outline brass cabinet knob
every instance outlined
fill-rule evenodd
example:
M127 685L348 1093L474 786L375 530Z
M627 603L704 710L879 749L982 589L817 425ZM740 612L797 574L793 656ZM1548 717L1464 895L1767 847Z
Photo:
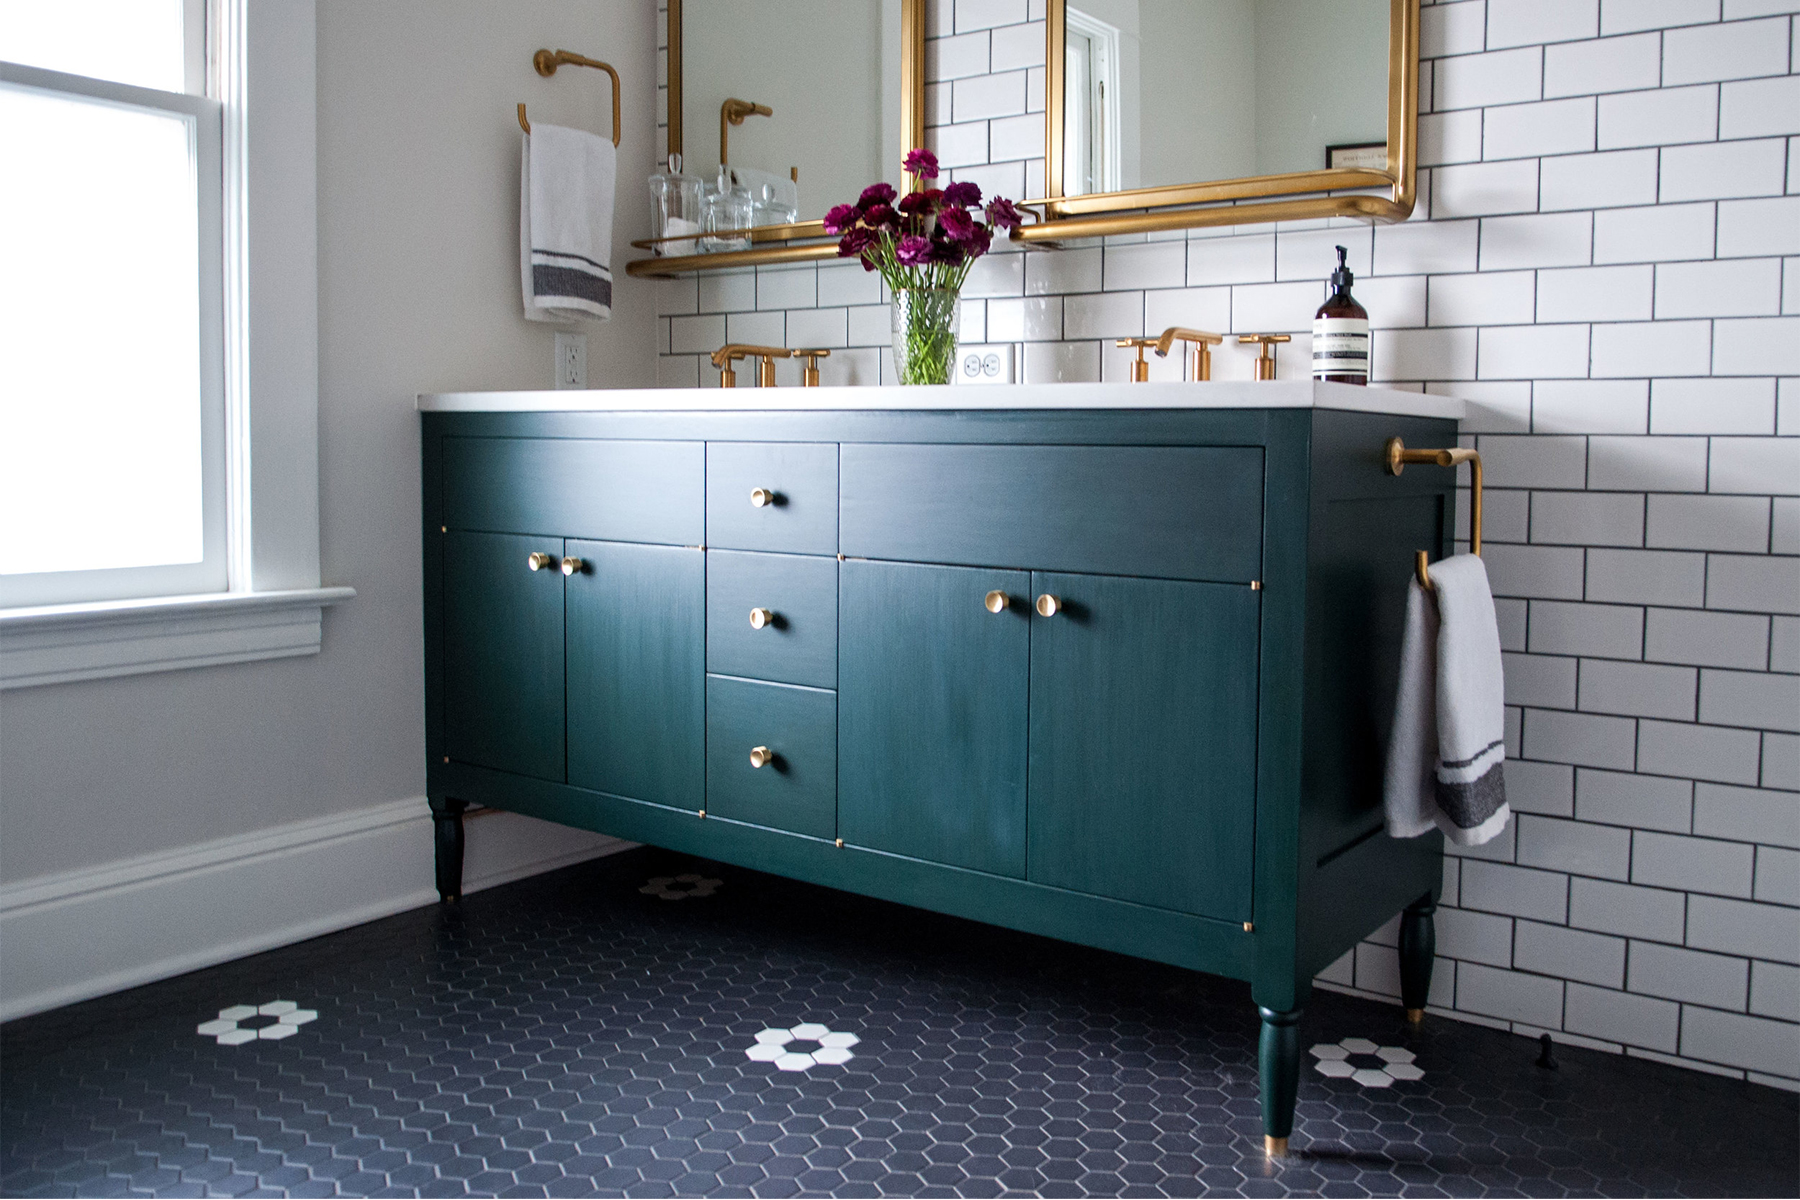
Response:
M584 560L578 557L566 556L561 559L560 569L565 576L572 576L582 571L586 565Z
M986 594L983 604L990 613L998 614L1007 610L1010 604L1010 597L1003 590L993 590Z
M1036 601L1035 606L1036 610L1041 616L1050 617L1058 614L1063 607L1059 597L1047 593L1039 596Z
M775 503L776 493L770 489L758 487L752 490L750 497L751 504L755 507L766 507Z
M769 609L762 607L756 607L751 610L749 617L750 626L754 629L759 630L772 624L775 614Z
M533 552L528 555L528 568L534 572L552 567L556 563L556 559L550 554L543 552Z
M775 760L775 754L765 746L759 746L752 749L750 753L750 762L753 768L758 768L772 764Z

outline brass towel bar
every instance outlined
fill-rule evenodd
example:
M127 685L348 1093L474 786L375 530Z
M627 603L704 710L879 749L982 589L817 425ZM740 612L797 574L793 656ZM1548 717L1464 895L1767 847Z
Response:
M546 77L552 76L560 65L578 65L604 70L611 78L613 107L612 141L615 147L620 144L622 127L620 108L621 85L618 73L610 64L568 51L541 49L533 55L533 65L539 75ZM531 131L524 102L517 105L518 122L527 135Z
M1405 464L1414 463L1453 467L1463 463L1470 464L1472 489L1470 520L1471 552L1477 556L1481 555L1483 502L1483 481L1481 456L1477 450L1461 448L1408 450L1400 437L1392 437L1385 442L1384 456L1386 472L1396 476L1400 475ZM1419 583L1427 591L1433 590L1427 570L1429 560L1427 551L1416 551L1415 568Z

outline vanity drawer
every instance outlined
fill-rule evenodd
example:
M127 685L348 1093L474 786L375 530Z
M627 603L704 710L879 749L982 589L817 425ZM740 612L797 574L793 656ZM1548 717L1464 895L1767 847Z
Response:
M698 546L704 534L704 444L700 442L523 438L447 437L443 443L444 522L450 529L508 533L557 535L597 540Z
M850 557L1237 582L1260 578L1263 495L1263 450L1257 447L844 444L841 455L840 551Z
M711 443L707 447L706 515L709 547L811 554L837 553L838 449L836 443Z
M707 812L711 815L823 838L836 836L836 692L710 676L707 681ZM761 748L775 757L760 767L752 765L752 751Z
M707 670L714 673L826 688L837 687L837 563L834 558L710 550L707 556ZM768 613L760 628L751 622L754 609Z

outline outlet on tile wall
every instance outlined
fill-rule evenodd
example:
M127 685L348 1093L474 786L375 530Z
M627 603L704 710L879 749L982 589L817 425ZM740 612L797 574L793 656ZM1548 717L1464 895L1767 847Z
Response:
M1447 857L1432 1003L1445 1014L1800 1089L1800 95L1793 5L1769 0L1427 0L1422 11L1419 207L1406 223L1376 227L1346 222L1203 230L1028 254L1005 247L977 263L963 295L965 342L1020 344L1020 380L1127 380L1129 356L1111 343L1178 323L1232 333L1290 331L1281 376L1306 377L1310 324L1338 243L1345 245L1372 323L1375 382L1469 399L1464 441L1483 450L1490 490L1486 553L1507 654L1509 792L1517 825L1493 844ZM1042 173L1043 0L929 0L928 138L954 179L1019 198ZM711 384L699 356L726 339L832 346L835 383L893 379L881 283L851 263L663 283L661 382ZM1321 975L1322 985L1389 997L1397 990L1391 924ZM1250 378L1250 356L1228 342L1215 358L1214 379ZM1180 378L1175 356L1152 362L1152 378Z

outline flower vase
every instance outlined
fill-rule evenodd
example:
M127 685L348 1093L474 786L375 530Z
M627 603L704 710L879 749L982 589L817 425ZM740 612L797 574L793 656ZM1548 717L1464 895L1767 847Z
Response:
M959 290L950 288L903 288L894 290L892 301L892 347L899 379L902 384L943 385L952 381L960 316Z

